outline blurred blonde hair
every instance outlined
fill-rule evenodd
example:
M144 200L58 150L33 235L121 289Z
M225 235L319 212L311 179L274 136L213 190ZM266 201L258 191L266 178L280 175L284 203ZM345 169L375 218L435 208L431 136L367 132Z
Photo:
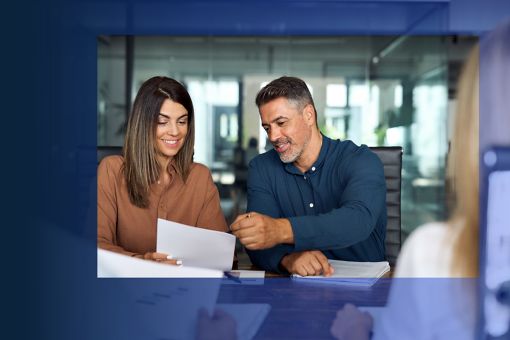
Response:
M454 208L449 222L454 244L453 256L450 270L453 276L464 277L478 277L479 203L479 82L480 48L477 44L471 52L463 68L458 84L457 106L454 119L454 129L448 161L448 176L451 184L454 200Z

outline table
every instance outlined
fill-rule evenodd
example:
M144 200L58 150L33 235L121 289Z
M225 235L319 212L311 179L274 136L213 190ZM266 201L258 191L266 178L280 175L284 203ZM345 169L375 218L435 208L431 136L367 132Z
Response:
M330 284L297 281L284 277L269 277L264 279L264 283L260 285L229 284L221 286L218 300L219 304L231 303L240 304L258 303L269 304L271 308L255 338L310 338L314 339L331 338L329 330L337 311L346 303L352 303L358 306L385 306L391 284L391 278L382 278L371 287L349 287Z

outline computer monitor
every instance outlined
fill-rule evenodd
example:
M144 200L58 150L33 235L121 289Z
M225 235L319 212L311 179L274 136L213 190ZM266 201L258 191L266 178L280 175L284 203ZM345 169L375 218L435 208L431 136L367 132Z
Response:
M483 152L481 160L481 168L480 230L480 306L479 323L480 339L510 339L510 194L510 147L493 147Z

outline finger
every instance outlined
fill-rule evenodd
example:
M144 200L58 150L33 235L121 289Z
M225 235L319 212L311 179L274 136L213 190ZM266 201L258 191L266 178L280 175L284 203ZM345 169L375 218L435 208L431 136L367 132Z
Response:
M231 231L235 233L236 232L243 229L251 227L255 224L253 223L253 219L249 218L251 219L243 218L245 219L241 219L238 221L233 223L230 228L231 228Z
M324 276L331 276L333 272L332 273L332 268L327 259L321 252L320 255L316 256L316 257L320 264L321 268L321 270Z
M157 252L153 252L151 255L151 258L154 260L166 260L168 258L168 254L164 253Z
M251 250L261 249L260 248L261 244L259 242L256 238L242 238L244 239L240 239L240 242L247 248Z
M314 275L318 275L322 274L322 269L323 269L321 264L317 258L312 258L310 262L310 264L313 268L314 271Z
M255 213L251 212L250 212L244 214L238 215L232 224L238 224L240 221L248 219L255 215Z
M303 276L307 276L307 272L305 268L303 267L305 266L300 266L296 271L297 274Z
M233 233L236 237L240 238L253 237L259 237L261 236L258 236L262 234L259 227L251 225L244 225L243 223L242 227L234 232Z
M306 276L311 275L312 275L316 272L315 271L313 267L310 263L307 263L302 266L305 268L307 274L306 275Z
M158 262L160 263L172 265L182 265L182 260L174 259L168 259L166 260L162 260Z
M238 224L240 220L241 221L243 219L244 215L238 215L234 221L232 222L231 227L231 228Z

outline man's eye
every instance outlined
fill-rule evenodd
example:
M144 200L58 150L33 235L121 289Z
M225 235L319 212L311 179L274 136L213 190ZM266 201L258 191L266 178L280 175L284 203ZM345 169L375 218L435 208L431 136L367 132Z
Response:
M278 127L279 126L283 126L286 122L284 121L280 121L282 122L277 122Z

